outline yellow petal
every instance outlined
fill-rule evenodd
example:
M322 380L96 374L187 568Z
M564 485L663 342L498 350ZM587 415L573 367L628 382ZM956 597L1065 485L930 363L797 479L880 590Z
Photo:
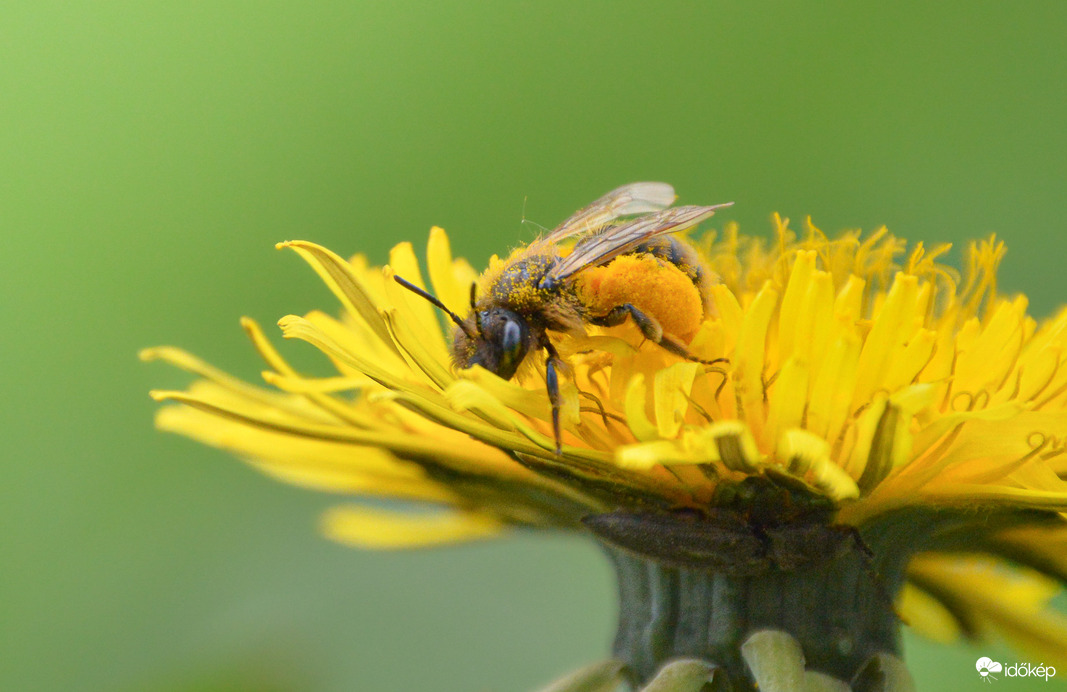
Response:
M392 341L387 328L378 312L382 307L357 276L349 263L332 252L316 244L304 241L289 241L277 244L277 248L289 248L294 250L311 266L350 313L361 317L383 343L392 347Z
M306 341L336 360L347 364L387 387L403 391L411 390L417 387L416 383L410 382L394 369L390 369L387 364L375 362L370 354L349 351L339 345L310 320L293 315L289 315L278 321L285 339L294 338Z
M914 324L920 312L918 304L918 279L914 276L898 273L882 307L874 321L871 332L865 340L860 356L858 368L859 377L852 405L857 408L871 399L873 394L883 387L883 380L890 363L903 346L908 335L914 332Z
M697 463L696 459L684 450L673 440L661 440L650 442L621 446L616 451L616 463L622 468L647 471L660 464L667 465L685 463ZM707 458L706 462L710 463L713 459Z
M713 299L726 336L726 351L731 351L735 346L742 327L744 313L735 295L723 284L717 284L711 288Z
M938 600L925 591L910 583L905 583L895 604L902 621L923 635L935 641L943 643L952 643L958 640L962 633L957 620Z
M347 402L341 401L320 390L310 390L300 391L315 405L331 413L339 419L360 427L371 429L382 427L381 421L374 416L358 410ZM257 350L267 363L288 381L301 379L297 373L275 349L254 320L246 317L241 319L241 325ZM283 389L278 383L274 382L267 376L267 381ZM368 380L361 373L359 379Z
M497 519L484 514L468 511L442 512L430 514L415 514L358 506L332 508L323 515L320 526L326 537L349 546L371 549L398 549L419 548L483 539L498 536L505 528Z
M370 497L380 497L432 503L453 504L459 499L452 491L434 482L403 479L324 467L307 463L293 464L283 461L269 461L262 459L248 459L247 463L265 474L285 483L321 492L340 493Z
M240 456L287 464L294 467L306 466L356 474L419 480L425 477L421 469L409 462L401 460L380 449L321 439L289 435L286 431L252 427L242 421L218 416L211 412L192 407L168 406L160 409L155 420L161 430L180 433L209 445L230 451Z
M444 229L434 226L430 232L427 247L427 264L431 281L436 295L448 308L463 317L469 310L470 281L461 282L452 255L448 237Z
M284 408L288 402L286 398L247 383L222 371L181 349L167 346L142 349L138 355L141 360L147 362L159 360L216 383L244 397L261 402L269 406L279 406Z
M446 398L452 407L458 411L476 411L483 418L502 430L512 431L516 430L515 418L511 411L499 400L474 381L468 380L457 380L449 386L445 393Z
M815 377L808 409L807 426L814 432L823 436L828 440L837 440L851 413L850 407L855 386L861 343L859 337L850 331L843 331L840 337L831 345L824 362Z
M906 464L911 458L913 442L912 421L917 411L929 404L933 394L933 387L925 384L916 384L901 390L887 398L883 395L876 395L871 405L858 419L856 427L856 442L849 459L847 469L852 476L859 476L858 484L864 492L869 492L894 470Z
M965 347L960 349L957 355L954 386L957 390L976 391L985 388L994 389L1014 365L1022 343L1021 339L1026 306L1024 301L999 301L988 324Z
M927 554L916 557L909 566L909 573L934 586L986 628L995 628L1036 662L1067 670L1067 617L1048 608L1048 600L1059 590L1051 581L1027 570L1009 568L1005 563L986 558L967 558Z
M857 484L844 470L833 461L830 455L830 445L826 440L805 430L793 429L785 432L780 439L777 451L778 458L786 462L791 471L800 475L809 474L813 483L830 497L838 501L858 498L860 493Z
M764 437L765 447L771 446L782 430L800 426L807 406L809 371L807 364L794 357L790 357L785 363L772 387Z
M834 300L832 276L828 272L816 271L811 278L801 306L796 325L794 355L811 370L812 374L817 374L822 365L826 348L834 331L833 304Z
M834 313L835 317L844 324L854 324L860 319L863 302L863 297L867 282L862 278L854 274L850 274L845 284L839 291L835 300Z
M883 381L887 391L894 392L898 389L912 383L930 360L936 344L937 334L934 330L921 329L912 336L902 351L889 362L888 369Z
M260 374L266 382L286 392L299 394L316 393L332 393L359 390L375 384L370 378L363 376L343 376L316 378L302 377L298 375L291 376L283 375L273 371L264 371Z
M767 332L777 301L777 293L768 282L759 292L745 314L737 348L733 356L733 365L732 380L734 384L737 401L738 415L744 419L758 436L762 430L764 413L763 408L764 387L763 380Z
M405 320L410 323L412 331L419 333L427 349L435 355L447 359L448 349L443 332L438 309L429 302L397 284L393 279L394 273L426 291L416 254L410 242L402 242L391 248L389 265L382 269L385 280L386 294L393 305L403 312Z
M505 380L479 366L460 371L461 378L473 381L490 396L496 399L504 405L534 419L549 420L551 416L551 404L547 396L547 390L543 388L530 388L521 385L512 380ZM560 419L562 427L568 428L578 424L580 417L577 393L572 383L564 382L560 385L561 403Z
M649 418L646 412L647 400L647 392L644 376L640 373L633 376L630 380L626 390L625 401L625 407L627 423L636 438L641 441L647 441L659 439L659 432L657 427Z
M656 425L659 436L666 438L672 438L676 436L684 420L689 407L689 398L696 375L701 366L694 362L683 362L668 367L656 373L654 381L654 401Z
M475 445L461 449L442 443L440 439L412 435L404 431L369 431L349 426L329 425L291 419L279 420L277 416L249 410L245 407L220 405L210 398L191 392L155 391L150 393L156 401L171 401L187 405L218 417L247 425L254 429L277 432L300 438L360 446L379 447L407 459L423 459L459 470L505 474L511 464L496 453L489 453Z
M784 359L793 355L798 319L815 270L816 256L815 251L802 251L797 253L785 290L782 295L779 316L779 333L780 355Z
M395 310L390 309L382 311L382 316L391 331L395 342L417 371L421 371L437 388L444 388L455 379L448 362L448 357L443 350L427 346L423 334L412 329L412 322L406 319Z

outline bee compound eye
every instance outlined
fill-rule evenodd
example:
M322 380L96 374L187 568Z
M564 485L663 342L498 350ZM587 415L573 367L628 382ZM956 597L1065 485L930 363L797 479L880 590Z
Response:
M514 321L509 320L504 327L503 335L501 343L503 350L510 352L516 351L521 344L522 336L522 331L519 325Z

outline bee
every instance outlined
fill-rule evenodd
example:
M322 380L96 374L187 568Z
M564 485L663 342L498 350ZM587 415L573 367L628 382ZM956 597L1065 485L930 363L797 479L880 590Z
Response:
M462 319L434 296L396 275L395 281L440 308L456 325L452 347L455 366L464 369L478 365L505 379L511 379L530 354L545 351L545 370L557 454L561 454L559 372L566 367L548 333L582 334L586 325L617 326L631 319L646 339L683 358L706 363L689 352L686 343L713 308L710 293L716 277L690 245L671 234L689 229L730 204L670 207L676 198L673 187L666 183L640 182L617 188L570 216L553 231L492 264L471 290L470 313ZM577 238L569 253L561 241Z

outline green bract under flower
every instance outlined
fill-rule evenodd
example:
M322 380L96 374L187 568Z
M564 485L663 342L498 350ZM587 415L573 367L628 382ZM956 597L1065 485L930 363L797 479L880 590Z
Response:
M898 537L904 552L926 551L911 562L898 606L905 620L940 640L997 628L1043 658L1066 666L1067 630L1063 618L1043 609L1055 582L1067 576L1067 496L1067 369L1062 362L1067 335L1067 310L1041 324L1027 314L1026 297L998 294L995 274L1005 246L993 238L969 245L962 274L938 262L949 247L911 247L881 229L865 239L852 232L831 240L809 223L799 237L778 217L774 243L738 235L734 227L700 245L719 281L712 290L715 311L692 336L688 349L714 366L684 360L644 340L634 327L590 328L586 335L552 335L570 371L562 383L562 455L556 455L543 366L533 358L508 382L478 367L458 371L450 365L450 333L433 307L391 281L394 273L432 291L454 312L465 315L475 271L463 260L453 260L444 231L432 229L427 250L428 286L410 243L395 247L385 268L370 267L361 256L348 261L310 242L281 243L307 260L343 305L339 318L320 312L281 319L282 336L307 341L330 358L337 372L313 378L291 368L251 319L242 324L266 363L266 388L240 382L173 348L148 349L143 358L165 360L201 377L185 392L156 392L159 426L232 451L268 474L297 485L361 497L390 497L422 504L434 511L385 510L379 505L350 505L332 511L323 520L327 535L351 545L380 548L411 547L493 536L515 526L581 528L583 516L617 511L700 510L715 506L722 490L752 476L782 479L829 503L836 523L860 528L900 510L970 515L973 540L933 548ZM985 526L989 512L1014 520Z

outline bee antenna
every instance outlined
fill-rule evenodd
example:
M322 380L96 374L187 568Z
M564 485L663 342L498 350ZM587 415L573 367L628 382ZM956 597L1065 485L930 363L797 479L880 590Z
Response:
M436 297L419 287L411 283L397 275L392 276L396 282L407 289L425 299L446 314L468 337L474 339L476 335L472 334L468 326L452 311L447 307Z
M528 199L528 195L524 196L524 200L522 210L522 217L520 223L520 227L528 224L532 225L538 228L542 232L546 232L549 230L542 225L526 218L525 213Z
M548 232L549 229L541 224L531 220L527 219L523 219L522 222L524 224L528 224L534 226L543 232Z
M471 311L475 318L476 329L479 335L483 334L482 329L481 316L476 307L477 283L473 281L470 288L470 305Z

